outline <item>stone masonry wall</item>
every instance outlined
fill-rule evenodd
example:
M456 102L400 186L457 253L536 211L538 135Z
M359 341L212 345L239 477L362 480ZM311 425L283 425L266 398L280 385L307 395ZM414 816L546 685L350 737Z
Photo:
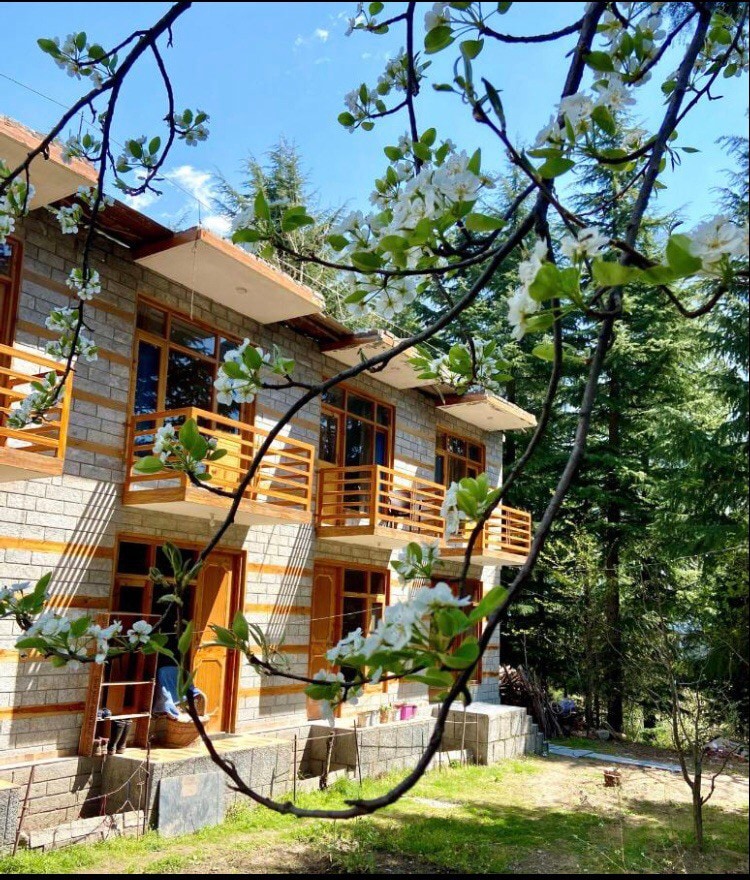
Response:
M315 380L336 370L336 363L320 353L313 342L280 325L262 326L134 264L127 250L100 236L92 258L102 277L102 295L87 308L93 335L102 350L97 362L77 365L64 474L60 477L0 484L0 580L4 583L32 581L52 569L55 604L75 610L108 607L113 583L114 549L117 536L178 539L185 542L205 542L212 530L209 521L122 506L121 499L137 296L145 295L235 335L249 338L265 347L275 343L295 360L302 380ZM245 609L250 619L265 627L273 641L283 637L292 671L307 672L312 573L315 559L355 560L387 568L390 554L315 539L313 525L281 524L271 526L231 527L224 545L246 553ZM0 763L43 754L71 754L76 750L85 703L88 671L57 670L40 659L19 657L13 646L18 631L4 623L0 632ZM21 231L24 249L23 278L15 343L20 349L40 350L50 335L43 325L51 307L69 303L64 280L79 258L81 239L61 235L54 221L43 210L31 213ZM488 468L495 481L501 476L502 435L485 435L449 417L439 416L433 404L418 392L400 392L369 376L352 384L396 405L395 467L432 479L437 425L473 436L487 444ZM258 675L244 666L238 685L237 730L305 722L306 701L300 685ZM256 425L269 428L299 393L296 389L261 393L256 410ZM307 406L287 431L292 437L318 444L319 404ZM487 657L480 694L488 699L497 693L497 661ZM495 568L475 571L489 588L500 574ZM424 696L424 690L407 685L397 698ZM391 599L400 599L404 591L393 576Z

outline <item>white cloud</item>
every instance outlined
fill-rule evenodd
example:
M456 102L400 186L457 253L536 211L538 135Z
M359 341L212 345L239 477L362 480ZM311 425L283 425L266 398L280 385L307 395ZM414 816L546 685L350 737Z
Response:
M213 209L213 204L216 194L213 177L210 172L200 170L191 165L182 165L168 172L164 176L187 195L194 197L186 201L183 210L193 215L197 214L200 208L201 223L203 227L216 234L223 237L228 235L231 230L231 223L227 218L217 213L205 213ZM201 204L197 205L193 199L197 200Z
M321 27L317 27L309 35L305 36L298 34L294 41L295 48L308 45L316 41L323 42L323 43L327 42L330 36L330 32L328 29Z
M222 215L215 214L202 218L202 226L220 237L227 237L231 230L231 221Z

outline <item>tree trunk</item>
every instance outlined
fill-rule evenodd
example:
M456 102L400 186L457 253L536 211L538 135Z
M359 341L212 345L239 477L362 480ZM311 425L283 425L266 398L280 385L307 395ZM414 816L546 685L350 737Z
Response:
M608 697L607 710L607 722L612 729L618 732L623 731L623 676L619 565L620 529L622 518L620 499L621 492L617 474L610 471L605 482L607 497L605 513L606 522L605 539L606 552L604 613L606 630L603 672ZM608 450L613 460L617 460L620 448L619 386L616 376L610 374L609 386Z

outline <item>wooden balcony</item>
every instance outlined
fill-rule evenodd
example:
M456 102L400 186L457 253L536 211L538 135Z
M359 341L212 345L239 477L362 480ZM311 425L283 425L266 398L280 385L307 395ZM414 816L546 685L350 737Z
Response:
M530 512L502 506L493 513L484 527L481 534L475 543L472 553L472 564L494 566L501 565L520 565L524 563L531 547L532 532ZM458 534L449 540L441 553L443 558L463 558L472 528L472 524L466 524Z
M72 373L68 375L62 394L56 406L49 411L42 423L29 425L22 429L15 429L8 426L8 417L19 401L34 391L32 384L52 372L62 376L63 368L59 363L16 347L0 345L0 482L34 479L62 474L65 454L67 430L72 394Z
M442 540L444 527L440 512L445 490L441 485L379 465L324 468L319 476L316 522L319 538L379 548L399 548L413 541L433 542Z
M166 424L181 425L186 419L193 418L204 437L216 439L219 447L228 451L224 457L207 465L211 478L205 486L234 492L247 470L255 454L268 435L268 431L200 409L190 407L134 416L129 423L127 446L128 465L123 497L124 505L200 518L222 520L232 500L216 494L209 489L193 485L184 473L167 470L151 475L139 474L132 469L141 456L152 455L156 430ZM280 435L274 440L255 477L243 496L235 521L244 525L271 524L282 522L310 522L312 518L312 492L314 449L312 445Z

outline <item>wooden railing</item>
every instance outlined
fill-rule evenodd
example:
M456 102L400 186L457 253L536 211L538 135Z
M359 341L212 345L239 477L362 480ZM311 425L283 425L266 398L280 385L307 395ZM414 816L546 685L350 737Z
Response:
M326 468L320 471L317 510L317 524L320 529L373 528L391 529L412 534L414 540L442 540L444 526L440 511L444 495L444 488L436 483L378 465Z
M503 505L496 509L485 525L474 546L472 555L495 558L508 554L525 557L530 552L532 532L530 512L508 507ZM465 551L474 523L463 524L458 534L447 541L447 549L451 555L459 555Z
M41 380L52 371L61 377L64 367L52 360L13 346L0 345L0 446L6 453L13 449L23 453L33 453L62 461L65 455L67 430L71 404L73 373L68 374L61 394L56 405L50 409L41 423L28 425L20 430L8 426L9 416L23 398L34 392L32 382Z
M139 474L132 469L140 457L153 454L156 430L166 424L173 424L176 429L189 418L195 419L202 435L206 438L216 438L219 448L227 450L227 454L214 463L206 463L211 477L208 486L234 491L248 469L256 453L270 432L245 423L193 407L136 415L130 419L127 446L127 459L128 463L125 492L178 485L187 488L190 484L185 474L169 470L149 475ZM243 498L248 500L281 506L290 511L310 513L312 504L313 465L315 451L312 445L280 435L272 443Z

